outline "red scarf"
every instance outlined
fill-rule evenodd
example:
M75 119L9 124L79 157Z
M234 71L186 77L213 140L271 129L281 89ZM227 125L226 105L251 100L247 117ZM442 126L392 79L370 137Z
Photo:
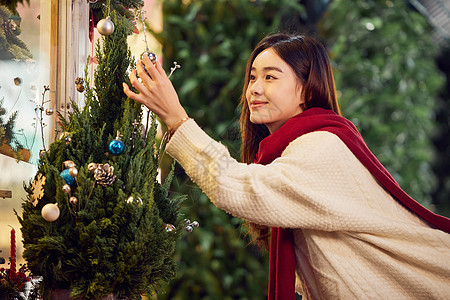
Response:
M450 234L450 219L436 214L428 210L405 193L389 173L369 150L355 126L348 120L338 115L332 111L320 108L311 108L298 115L291 118L285 124L272 134L262 140L255 158L255 163L267 165L281 155L290 142L305 134L316 131L328 131L338 136L359 160L386 189L399 201L418 216L430 223L430 225ZM272 228L270 251L269 280L269 300L289 300L295 298L295 259L293 235L292 229Z

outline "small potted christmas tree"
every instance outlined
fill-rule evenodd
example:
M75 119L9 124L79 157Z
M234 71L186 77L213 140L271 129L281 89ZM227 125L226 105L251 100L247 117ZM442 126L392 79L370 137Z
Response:
M30 150L24 148L21 144L16 137L14 133L15 125L17 117L17 111L13 112L10 116L7 121L3 120L7 113L6 109L3 106L3 99L0 99L0 154L1 154L16 158L18 160L28 161L31 156Z
M72 104L73 111L67 120L61 117L62 133L40 160L35 179L25 186L29 198L23 204L22 216L18 216L21 225L24 247L24 257L32 273L42 277L41 290L44 298L63 299L61 295L69 292L72 299L91 299L114 298L139 299L141 295L155 292L159 282L171 279L175 273L175 263L172 256L174 252L176 239L180 236L184 225L179 219L179 203L182 198L169 198L170 173L162 186L157 180L159 156L156 135L157 124L154 120L147 129L141 127L142 114L141 105L127 98L122 90L122 82L128 82L127 69L133 64L127 44L127 36L131 31L130 21L113 16L114 32L102 39L104 45L96 47L96 54L99 63L96 70L94 87L89 86L87 79L85 88L86 102L82 108Z

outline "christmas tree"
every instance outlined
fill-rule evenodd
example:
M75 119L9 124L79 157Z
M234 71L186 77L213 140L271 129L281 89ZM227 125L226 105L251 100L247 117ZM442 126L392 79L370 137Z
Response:
M6 122L5 117L6 113L7 115L7 111L3 106L3 99L0 99L0 146L4 144L5 144L9 145L15 149L20 148L22 147L20 143L16 138L14 134L14 129L16 121L17 115L17 111L13 112L10 116Z
M17 37L21 34L20 22L19 24L20 17L18 14L14 14L5 6L0 5L0 60L25 59L32 58L32 54L24 42Z
M24 254L28 267L34 275L42 276L42 294L48 298L52 290L71 289L71 298L96 299L112 294L120 298L137 299L144 293L148 294L156 291L159 282L167 281L175 275L175 264L172 256L174 252L176 239L180 237L184 224L179 219L179 204L181 197L169 197L170 174L162 186L157 180L159 157L156 135L157 124L154 120L148 128L141 128L142 114L141 105L127 98L122 90L122 82L128 82L127 69L134 64L127 46L127 36L131 31L129 20L112 16L115 27L114 34L102 38L102 48L97 43L96 54L99 64L95 73L95 86L91 87L86 79L86 104L81 108L72 103L73 111L67 120L61 117L62 133L40 160L36 177L25 188L29 197L23 204L23 214L18 217L22 227Z
M19 160L28 161L31 155L30 151L27 149L25 149L18 139L15 133L15 127L17 119L17 111L12 112L6 121L7 110L3 106L3 97L0 101L0 154L6 155L14 158L19 161Z

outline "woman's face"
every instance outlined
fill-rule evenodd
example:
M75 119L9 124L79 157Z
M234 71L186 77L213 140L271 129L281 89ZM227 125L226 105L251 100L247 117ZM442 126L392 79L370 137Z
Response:
M255 124L266 124L271 134L279 128L289 119L303 111L301 104L305 102L301 98L301 93L302 87L292 68L282 59L276 53L272 48L268 48L257 55L252 65L248 87L246 91L246 98L249 106L250 114L250 121Z

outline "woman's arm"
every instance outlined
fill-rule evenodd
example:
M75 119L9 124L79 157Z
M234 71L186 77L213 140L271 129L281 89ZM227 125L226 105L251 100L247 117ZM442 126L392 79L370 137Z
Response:
M374 179L340 140L337 136L327 132L314 132L298 138L287 147L282 156L269 165L247 164L239 163L230 156L226 147L212 139L201 130L193 120L189 120L179 127L167 147L167 152L178 160L192 180L198 184L216 206L234 215L258 224L269 226L293 228L307 228L325 230L351 230L364 225L361 220L365 213L370 214L367 207L363 207L364 194L359 191L359 184L378 185ZM358 183L354 175L364 177L366 181Z

